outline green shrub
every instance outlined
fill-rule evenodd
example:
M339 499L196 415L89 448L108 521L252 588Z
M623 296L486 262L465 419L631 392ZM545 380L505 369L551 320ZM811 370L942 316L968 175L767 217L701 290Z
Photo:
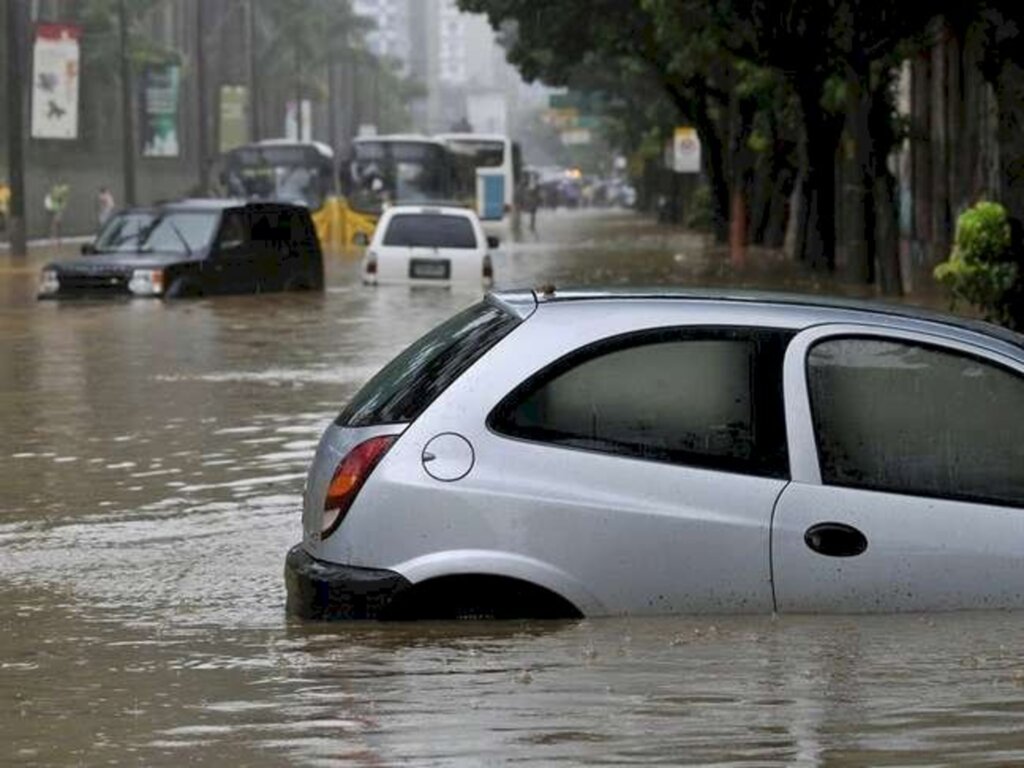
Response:
M688 209L684 224L687 228L704 232L712 231L713 225L713 217L711 191L708 185L702 184L693 191L690 198Z
M934 270L934 277L951 291L951 305L954 310L960 300L975 306L987 320L1005 325L1012 325L1009 298L1019 276L1018 265L1012 260L1011 229L1005 208L998 203L982 201L963 212L958 219L955 240L952 252L948 260L937 265Z

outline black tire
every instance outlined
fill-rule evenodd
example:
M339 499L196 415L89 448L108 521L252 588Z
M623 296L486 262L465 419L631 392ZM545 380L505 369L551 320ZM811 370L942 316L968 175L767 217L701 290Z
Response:
M186 278L178 278L172 282L165 294L165 298L173 299L186 298L195 298L202 297L204 293L198 284Z

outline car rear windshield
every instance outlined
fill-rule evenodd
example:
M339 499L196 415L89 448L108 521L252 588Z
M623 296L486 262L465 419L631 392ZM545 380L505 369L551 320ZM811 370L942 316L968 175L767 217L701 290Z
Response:
M428 214L400 214L391 219L383 241L384 246L473 249L477 247L477 241L473 226L467 217L460 215Z
M348 404L336 420L337 426L360 427L413 421L456 379L519 324L521 319L486 301L468 308L432 330L410 346L373 377Z

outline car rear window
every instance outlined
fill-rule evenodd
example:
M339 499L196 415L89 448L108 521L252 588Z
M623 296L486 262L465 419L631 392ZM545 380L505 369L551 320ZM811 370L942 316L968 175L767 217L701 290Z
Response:
M520 323L521 319L486 301L468 308L432 330L411 345L374 376L347 405L335 422L338 426L361 427L383 424L411 422L421 414L448 386Z
M404 214L393 216L383 239L383 246L475 249L477 245L476 234L469 218L460 215L426 214Z

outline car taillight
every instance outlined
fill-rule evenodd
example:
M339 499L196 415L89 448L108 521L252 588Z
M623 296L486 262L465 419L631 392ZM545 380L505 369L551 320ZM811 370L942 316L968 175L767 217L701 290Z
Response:
M340 525L363 485L373 470L397 438L397 434L371 438L357 445L342 459L334 473L326 494L322 524L321 539L330 536Z
M493 264L490 255L485 255L483 259L482 276L486 279L493 279Z
M376 254L372 252L367 254L366 266L365 270L367 274L376 275L378 264Z

